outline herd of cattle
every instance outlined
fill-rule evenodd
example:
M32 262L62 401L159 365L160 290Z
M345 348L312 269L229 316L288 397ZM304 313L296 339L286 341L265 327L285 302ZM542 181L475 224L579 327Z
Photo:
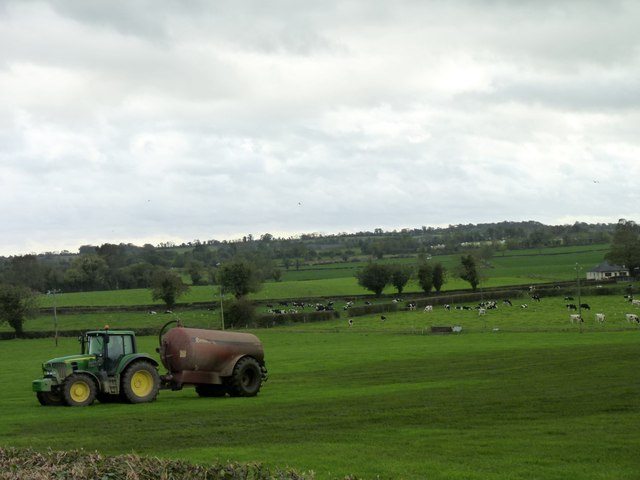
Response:
M498 308L498 302L492 300L482 302L473 307L463 305L459 305L452 307L457 310L477 310L479 315L484 315L490 310ZM590 304L585 303L581 303L577 305L573 303L566 303L565 306L568 311L591 310ZM640 317L634 313L626 313L625 317L628 323L636 324L640 325ZM584 319L581 313L569 314L569 319L572 324L584 323ZM632 304L632 306L640 308L640 300L634 299L630 295L625 295L624 299ZM605 313L595 313L595 321L602 324L606 321L606 317ZM408 310L416 310L416 302L411 302L407 306ZM426 305L423 312L432 312L434 307L431 305ZM504 299L502 303L511 307L513 304L510 299ZM539 295L534 294L531 299L540 303L541 299ZM444 309L451 310L452 306L449 304L443 304ZM570 296L565 296L564 301L571 301L575 299ZM528 304L523 303L519 306L524 309L528 308Z
M298 313L308 308L314 311L333 311L335 304L332 300L324 303L307 303L295 301L280 301L277 307L273 304L267 304L268 312L274 314ZM474 306L445 304L441 306L446 310L460 310L477 311L479 316L486 315L488 311L497 309L500 303L504 306L514 307L514 303L510 299L506 298L499 302L495 300L483 301ZM581 313L570 313L569 319L572 324L584 323L583 310L592 310L588 303L565 303L566 308L569 312L576 311ZM640 325L640 317L634 313L625 313L626 322ZM625 294L625 299L634 307L640 308L640 301ZM597 323L604 324L606 320L605 313L597 312L594 318ZM417 310L417 302L409 300L406 304L406 310L413 311ZM355 300L349 300L341 307L346 311L355 305ZM535 293L530 293L529 298L534 302L541 302L541 297ZM434 305L425 305L423 312L433 312ZM520 303L515 306L524 309L530 306L526 303ZM565 302L571 302L575 299L570 296L564 296ZM398 303L402 301L398 298L394 298L391 303ZM371 305L371 301L364 301L364 305ZM349 326L353 325L353 320L349 319ZM382 321L386 320L386 316L382 316Z

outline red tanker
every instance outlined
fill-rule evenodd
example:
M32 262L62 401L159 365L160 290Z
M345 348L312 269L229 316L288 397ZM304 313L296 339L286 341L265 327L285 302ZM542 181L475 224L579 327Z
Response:
M254 334L189 328L177 326L162 334L166 324L161 331L159 352L162 362L169 372L162 377L164 386L175 390L180 389L185 385L195 385L197 393L201 396L222 396L228 393L232 396L256 396L267 376L267 372L264 361L264 350L260 341Z

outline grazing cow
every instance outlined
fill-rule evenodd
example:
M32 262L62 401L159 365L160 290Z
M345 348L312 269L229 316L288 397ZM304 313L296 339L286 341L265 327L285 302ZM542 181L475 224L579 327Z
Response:
M511 303L510 299L504 299L503 302L503 304L507 305L512 306L512 301Z
M462 330L462 326L456 325L455 324L452 328L452 332L455 333L460 333Z
M157 313L156 311L150 310L148 313L151 315L156 315Z
M456 309L454 310L463 310L463 307L458 305L457 304L454 308Z
M565 296L564 299L566 301L571 301L575 299L571 296Z
M524 309L528 308L528 304L522 304L519 306L523 309Z
M597 322L601 324L604 323L606 318L604 313L596 313L595 316L596 323Z
M574 304L566 304L566 308L569 310L577 310L577 306Z
M433 306L431 305L426 305L424 309L424 312L432 312L433 310Z
M380 317L382 322L386 321L386 316L383 315Z
M400 301L400 299L396 298L395 297L392 301L392 303L399 303Z
M631 301L633 306L638 307L640 307L640 300L636 299L634 299Z
M631 323L639 323L640 325L640 320L637 314L625 314L625 316L628 322Z
M163 313L167 314L171 314L173 313L172 310L165 310L165 312Z
M366 301L364 302L366 306L370 306L372 303L370 301Z
M582 309L590 310L590 308L589 304L583 303L581 303L580 306Z
M443 307L445 309L448 311L452 310L451 309L451 305L449 304L444 304Z
M575 323L583 323L583 319L582 319L581 315L577 314L571 314L570 316L570 320L572 324Z
M532 300L540 302L541 300L539 295L537 294L535 294L531 296Z
M412 311L416 309L416 304L415 302L411 302L409 303L408 304L408 310Z
M481 315L485 315L486 313L486 309L484 308L480 308L478 309L478 313L481 317Z
M349 327L353 326L353 319L350 318L348 321L348 323Z

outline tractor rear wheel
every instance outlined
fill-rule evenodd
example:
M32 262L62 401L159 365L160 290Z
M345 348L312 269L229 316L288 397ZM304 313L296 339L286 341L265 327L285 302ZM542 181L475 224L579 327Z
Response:
M144 403L154 401L157 396L160 385L160 377L154 365L146 361L138 361L127 368L122 378L121 392L126 400L131 403Z
M39 402L42 406L59 406L64 404L64 399L60 393L50 392L37 392L36 395Z
M227 392L227 387L223 385L215 384L200 384L195 386L196 393L201 397L224 397Z
M256 396L260 389L262 381L262 373L259 363L253 357L243 357L235 365L230 381L230 385L229 392L231 396L238 397L249 397Z
M90 405L94 402L96 397L97 387L94 380L87 374L78 373L70 375L65 381L63 387L63 396L65 404L69 406L86 406Z

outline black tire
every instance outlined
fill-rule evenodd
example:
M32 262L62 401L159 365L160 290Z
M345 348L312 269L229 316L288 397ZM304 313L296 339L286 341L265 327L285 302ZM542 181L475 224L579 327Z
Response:
M223 385L215 384L201 384L195 386L196 393L201 397L224 397L228 391L227 387Z
M253 357L242 357L236 364L230 379L229 392L231 396L238 397L249 397L256 396L261 388L262 380L262 373L259 363Z
M121 393L124 399L130 403L145 403L154 401L157 397L160 386L160 377L154 365L146 361L139 361L129 366L122 377L121 384Z
M60 393L52 392L37 392L36 395L39 402L42 406L59 406L64 405L64 399Z
M93 378L87 374L78 373L68 376L63 385L62 395L64 399L64 403L68 406L87 406L92 404L96 400L97 387Z

